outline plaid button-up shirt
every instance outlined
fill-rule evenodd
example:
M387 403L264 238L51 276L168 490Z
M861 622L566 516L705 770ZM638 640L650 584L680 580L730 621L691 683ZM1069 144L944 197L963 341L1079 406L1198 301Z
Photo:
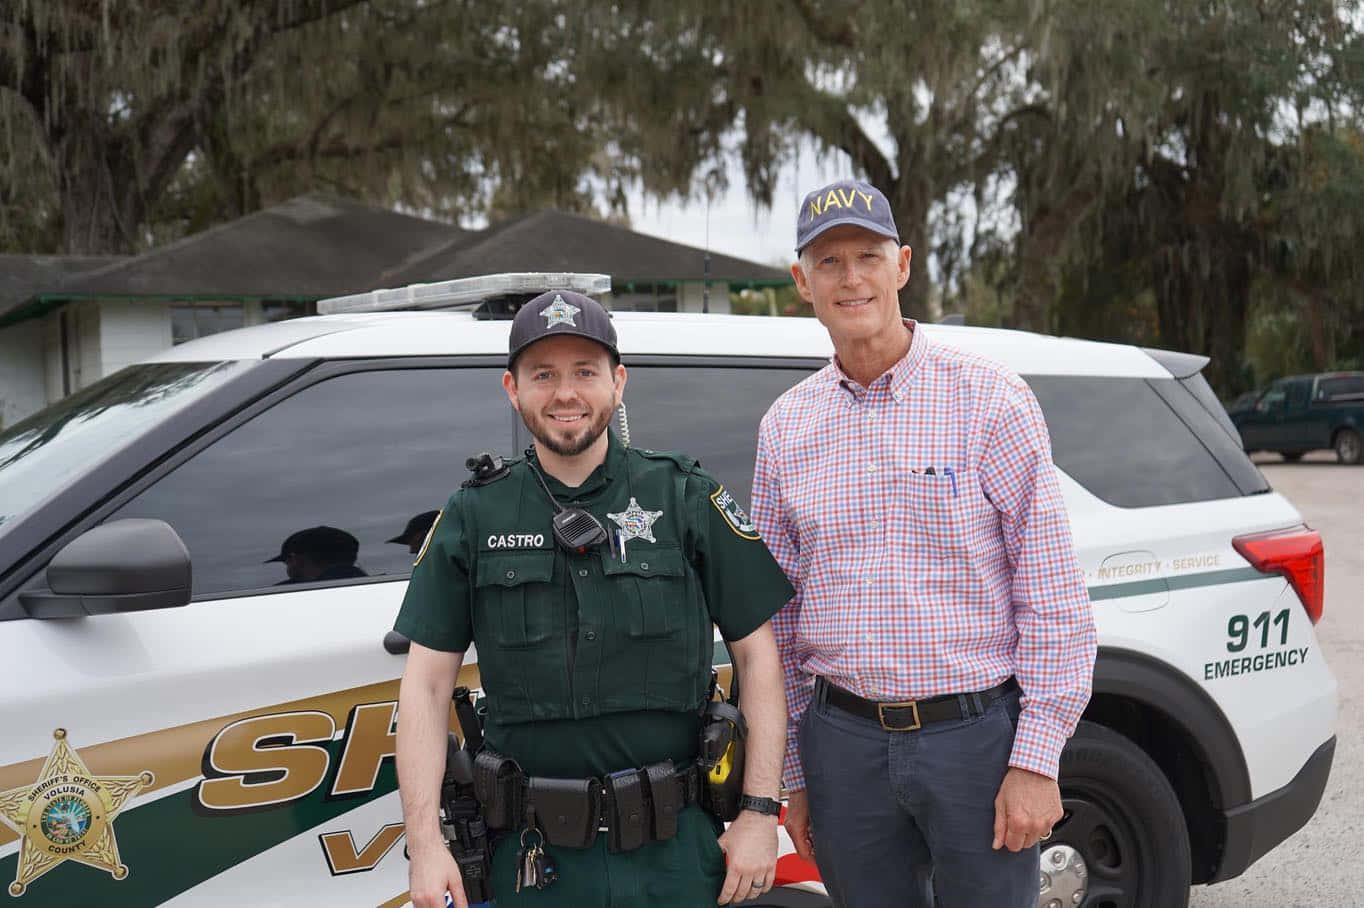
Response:
M836 361L780 396L761 423L753 489L753 520L795 587L795 595L773 620L785 677L790 724L783 777L791 791L806 787L794 731L812 697L814 675L873 700L900 701L985 689L1016 675L1024 694L1010 765L1056 777L1060 753L1090 696L1096 639L1090 604L1051 459L1050 441L1039 405L1022 379L987 359L933 342L911 322L911 349L894 367L864 388L847 376Z

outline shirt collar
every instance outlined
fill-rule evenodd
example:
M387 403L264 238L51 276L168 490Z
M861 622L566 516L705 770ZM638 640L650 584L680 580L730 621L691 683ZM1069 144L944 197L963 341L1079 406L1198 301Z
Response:
M865 389L845 372L836 355L831 358L830 380L832 385L845 390L857 397L876 389L888 389L898 400L907 392L919 368L927 357L931 343L914 319L902 319L903 323L911 332L911 342L906 354Z
M625 449L616 436L609 428L605 431L608 437L608 447L605 460L594 469L579 487L569 487L550 474L541 470L551 494L557 499L570 500L580 500L593 496L603 489L615 477L622 474L625 468ZM539 469L538 459L535 467Z

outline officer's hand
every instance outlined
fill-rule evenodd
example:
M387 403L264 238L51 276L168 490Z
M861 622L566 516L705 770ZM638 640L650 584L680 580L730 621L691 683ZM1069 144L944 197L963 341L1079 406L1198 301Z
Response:
M445 847L439 846L420 851L409 850L410 863L409 872L410 896L414 908L445 908L447 891L452 897L455 908L469 908L457 863Z
M1052 827L1063 815L1058 783L1047 776L1014 767L1007 772L995 801L994 837L992 847L997 850L1003 846L1014 852L1030 847L1051 834Z
M727 872L718 900L719 904L752 899L771 889L774 882L777 852L776 818L747 810L741 812L719 839L719 843L727 858Z
M790 791L784 825L799 857L810 862L814 862L814 846L807 794L806 790Z

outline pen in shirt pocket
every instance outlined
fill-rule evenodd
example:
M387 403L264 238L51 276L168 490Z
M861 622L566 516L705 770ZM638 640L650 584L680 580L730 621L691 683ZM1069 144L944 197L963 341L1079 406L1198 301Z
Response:
M953 468L949 466L939 469L932 466L922 469L912 469L911 472L923 475L932 476L942 475L948 478L950 482L951 491L954 498L959 496L959 490L956 472Z

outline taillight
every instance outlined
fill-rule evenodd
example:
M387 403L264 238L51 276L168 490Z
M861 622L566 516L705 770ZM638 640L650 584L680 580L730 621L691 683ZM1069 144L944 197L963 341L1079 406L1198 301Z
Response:
M1233 539L1233 546L1256 569L1264 573L1284 575L1297 594L1311 622L1315 625L1322 616L1324 601L1324 550L1320 534L1304 525L1291 528L1241 536Z

